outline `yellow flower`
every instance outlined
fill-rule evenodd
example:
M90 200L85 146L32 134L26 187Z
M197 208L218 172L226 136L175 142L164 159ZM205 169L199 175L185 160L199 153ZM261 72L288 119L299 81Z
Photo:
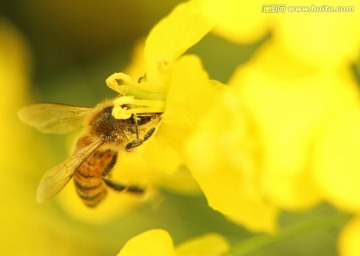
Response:
M310 206L324 196L320 190L322 183L329 178L326 174L330 170L326 167L318 165L319 158L318 147L324 148L321 144L322 137L329 128L334 126L340 116L346 115L349 110L360 113L358 108L356 84L347 70L337 73L328 72L313 73L303 69L303 73L300 78L296 74L277 76L275 71L282 72L284 66L291 67L298 72L302 69L288 58L284 59L284 63L280 62L280 51L269 46L266 52L262 52L256 61L238 69L230 84L238 89L238 94L246 105L257 132L257 137L261 138L263 162L261 166L260 183L266 197L282 208L291 209L297 209ZM324 172L322 178L318 182L314 179L320 170ZM330 155L326 153L327 157L321 164L330 163L334 158L328 159ZM332 140L332 146L326 149L338 148L339 144ZM353 168L358 166L353 161ZM351 147L348 147L347 151L351 152Z
M349 223L346 224L340 235L339 242L339 249L340 255L345 256L355 256L359 255L360 250L360 246L359 242L360 238L360 221L359 217L352 219Z
M142 78L133 78L123 73L116 73L107 79L108 86L123 95L115 100L113 114L117 118L121 119L128 118L131 114L142 113L163 113L162 120L157 132L147 144L145 148L144 157L149 160L153 167L167 174L172 174L179 170L183 161L182 154L184 141L194 128L197 120L204 114L216 95L217 86L215 82L210 81L199 59L195 56L180 56L189 48L196 43L212 29L213 24L204 19L195 0L177 6L170 15L158 23L151 31L145 42L144 58L145 62L145 72ZM129 105L133 106L129 109L125 108ZM122 84L118 84L119 80Z
M360 32L360 16L356 13L360 6L358 1L348 1L343 5L339 5L338 1L330 0L317 4L310 0L304 1L284 1L280 3L266 3L259 1L245 2L247 1L226 0L222 1L216 0L200 0L201 6L204 16L208 19L216 22L214 33L234 42L243 43L253 42L262 38L267 34L271 33L271 37L284 52L291 55L295 60L315 69L336 69L340 67L345 66L352 62L356 61L359 56ZM336 7L344 9L348 8L348 11L337 11ZM297 7L304 11L292 11Z
M282 209L289 210L308 209L322 200L327 200L341 209L357 213L359 208L358 200L360 183L360 159L357 154L360 148L360 109L357 84L348 66L357 58L360 42L359 31L360 17L355 13L334 13L330 15L323 13L290 13L288 8L296 2L286 2L285 13L261 13L262 7L258 2L248 3L231 0L226 1L202 0L202 9L208 19L217 21L216 32L235 42L249 42L259 38L268 30L273 31L273 36L256 53L250 61L238 67L229 82L230 87L226 89L201 121L196 132L189 138L187 145L187 154L190 170L204 192L211 206L227 216L254 231L272 231L276 226L277 211ZM247 15L234 15L241 10L248 10ZM328 5L336 5L335 1L329 1ZM263 26L266 20L272 26ZM312 2L300 3L311 6Z
M137 256L139 255L150 256L216 256L225 255L228 250L229 246L226 240L221 236L217 234L206 234L184 242L174 247L172 239L169 233L164 230L158 229L150 230L143 233L130 239L121 250L118 256Z
M299 61L310 66L318 68L335 68L340 64L345 65L351 61L355 61L358 56L358 50L360 39L360 17L357 12L360 6L358 1L349 1L340 5L338 1L334 0L328 0L320 4L309 0L303 1L283 1L280 3L265 3L262 1L252 1L252 2L232 0L201 0L201 7L205 16L210 20L216 21L216 26L213 32L234 42L243 43L253 42L271 32L275 41L287 52ZM349 7L350 11L345 12L335 11L337 7ZM294 7L300 7L301 11L293 12Z
M257 142L253 125L248 122L245 109L242 103L238 101L233 89L225 90L219 99L209 111L209 112L199 123L197 131L191 136L187 145L188 153L188 158L187 162L192 174L199 184L207 199L210 206L235 221L244 225L249 229L253 231L273 231L275 227L275 219L277 215L276 209L269 203L265 201L258 185L259 168L258 162L261 157Z
M234 42L245 43L250 43L263 37L269 30L272 25L270 17L263 14L261 11L262 6L264 2L259 0L251 1L226 0L222 1L216 0L200 0L200 5L204 16L209 20L216 21L216 26L212 32Z
M343 66L347 66L351 62L356 61L359 56L360 32L360 16L357 14L360 7L359 1L351 1L341 2L334 0L329 0L325 1L320 4L309 0L304 1L284 1L283 3L289 8L294 5L315 8L320 11L312 12L292 12L280 13L274 16L274 39L284 51L289 53L296 59L304 64L317 69L336 69ZM353 8L353 10L348 12L325 12L326 5L330 8L347 7Z

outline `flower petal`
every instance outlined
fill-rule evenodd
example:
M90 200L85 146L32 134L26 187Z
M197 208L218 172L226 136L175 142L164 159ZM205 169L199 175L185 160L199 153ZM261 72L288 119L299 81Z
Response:
M360 245L359 240L360 242L360 218L356 217L348 223L346 224L341 233L339 239L338 243L339 251L341 256L356 256L360 255Z
M326 4L314 4L314 0L301 1L301 6L305 7L318 9L320 11L296 12L288 12L274 17L276 21L274 36L283 48L300 61L310 66L315 66L322 69L327 68L331 68L346 64L354 61L358 58L360 41L360 15L357 14L360 7L359 1L346 1L346 5L355 9L351 12L330 12L320 9L326 7L330 8L339 6L340 2L332 0L326 1ZM288 9L294 4L294 1L289 1Z
M200 59L195 56L186 55L176 61L170 71L171 83L167 96L166 110L163 116L162 123L158 132L156 135L167 141L179 154L181 154L183 145L187 137L195 127L196 123L212 104L217 95L219 87L211 82L201 64Z
M165 141L163 141L160 136L155 136L148 142L147 142L144 148L144 160L157 171L154 175L157 185L171 190L176 192L181 193L191 194L199 192L199 188L195 181L185 166L184 166L182 157Z
M159 128L157 132L147 144L145 148L145 152L144 156L148 163L163 174L162 180L172 180L175 174L184 179L184 183L179 186L181 191L196 191L197 187L194 183L192 179L188 179L187 171L180 168L184 163L183 150L183 146L187 138L193 131L197 122L210 106L213 102L221 85L209 80L207 75L197 57L188 55L182 57L175 62L169 71L171 79L171 85L168 91L166 103L166 109Z
M213 24L204 19L195 1L188 1L188 2L180 4L165 18L158 23L151 31L146 40L145 47L145 58L146 76L149 81L154 84L162 83L165 78L160 76L179 56L196 43L212 29Z
M314 160L316 181L325 198L338 207L350 211L358 211L360 207L359 197L360 193L360 159L359 155L360 149L360 106L358 96L358 90L357 86L351 77L345 77L339 81L338 89L333 93L337 97L333 97L331 107L328 111L328 115L323 124L322 131L318 139L317 146L314 151L315 155Z
M193 255L200 256L216 256L227 255L225 254L229 249L229 245L225 238L218 234L214 233L209 233L186 241L176 246L176 254L180 256L195 256Z
M186 149L188 166L194 177L199 184L207 199L210 206L224 214L224 215L241 224L253 231L263 231L270 232L275 229L277 212L274 207L269 204L263 199L258 182L258 143L255 136L256 132L247 118L245 109L236 94L232 88L226 88L218 102L214 102L213 107L209 109L208 114L199 121L198 127L188 141Z
M160 229L155 229L143 233L134 237L128 241L125 245L117 255L120 256L137 256L141 255L152 256L176 256L175 252L172 239L168 232Z
M174 148L169 145L169 143L156 133L150 141L145 144L144 153L144 157L146 161L158 171L165 174L169 175L173 174L182 163L181 157L174 149Z
M210 20L216 21L216 25L214 29L215 33L231 41L241 43L249 43L259 39L264 36L269 29L269 16L261 12L263 1L256 0L252 1L224 0L201 0L201 7L205 16Z
M262 149L261 185L265 196L279 207L291 210L306 208L315 204L320 200L321 194L314 180L311 154L317 132L324 116L328 114L328 110L334 105L333 99L341 95L341 80L336 74L328 73L315 73L282 52L282 49L270 44L259 52L252 62L238 69L232 80L231 84L238 88L238 93L249 111L258 131Z

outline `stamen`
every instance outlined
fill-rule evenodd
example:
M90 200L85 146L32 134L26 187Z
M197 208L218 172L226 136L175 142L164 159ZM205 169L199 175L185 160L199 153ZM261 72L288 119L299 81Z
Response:
M134 86L137 84L132 81L131 77L123 73L114 73L106 79L106 83L108 87L122 95L126 95L130 86ZM119 85L118 80L123 82L123 85Z
M133 114L156 113L161 113L165 112L166 102L163 100L145 100L137 99L133 96L121 96L113 101L114 106L112 114L116 119L126 119L130 118Z
M162 93L153 91L154 87L149 85L146 81L146 73L140 83L134 82L131 77L123 73L115 73L108 77L106 81L107 86L113 90L124 96L127 95L131 95L139 99L154 100L165 100L166 96ZM119 84L120 80L122 84Z

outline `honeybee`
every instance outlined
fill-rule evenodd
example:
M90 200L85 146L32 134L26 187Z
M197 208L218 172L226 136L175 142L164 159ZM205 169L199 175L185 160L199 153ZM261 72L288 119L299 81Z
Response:
M27 124L33 126L43 133L67 133L76 129L82 125L85 127L84 132L78 139L72 154L68 159L46 172L41 179L37 192L37 201L41 203L55 196L70 180L73 176L77 193L84 203L90 207L95 207L103 200L107 193L107 187L117 191L125 191L137 194L141 194L145 191L142 187L134 185L120 183L111 179L111 171L115 164L119 153L126 151L130 151L139 146L153 135L161 119L161 113L155 113L133 114L127 119L115 119L112 114L114 106L112 100L107 100L97 105L95 108L80 107L60 104L43 103L31 105L20 110L18 114L20 119Z

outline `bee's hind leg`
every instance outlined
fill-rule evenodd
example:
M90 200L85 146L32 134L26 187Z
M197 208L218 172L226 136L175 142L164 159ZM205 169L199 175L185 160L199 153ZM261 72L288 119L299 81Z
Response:
M138 186L134 185L126 185L122 183L118 182L112 180L107 177L103 177L103 179L107 186L108 186L114 190L119 192L124 191L130 192L136 194L142 194L146 191L144 189Z

